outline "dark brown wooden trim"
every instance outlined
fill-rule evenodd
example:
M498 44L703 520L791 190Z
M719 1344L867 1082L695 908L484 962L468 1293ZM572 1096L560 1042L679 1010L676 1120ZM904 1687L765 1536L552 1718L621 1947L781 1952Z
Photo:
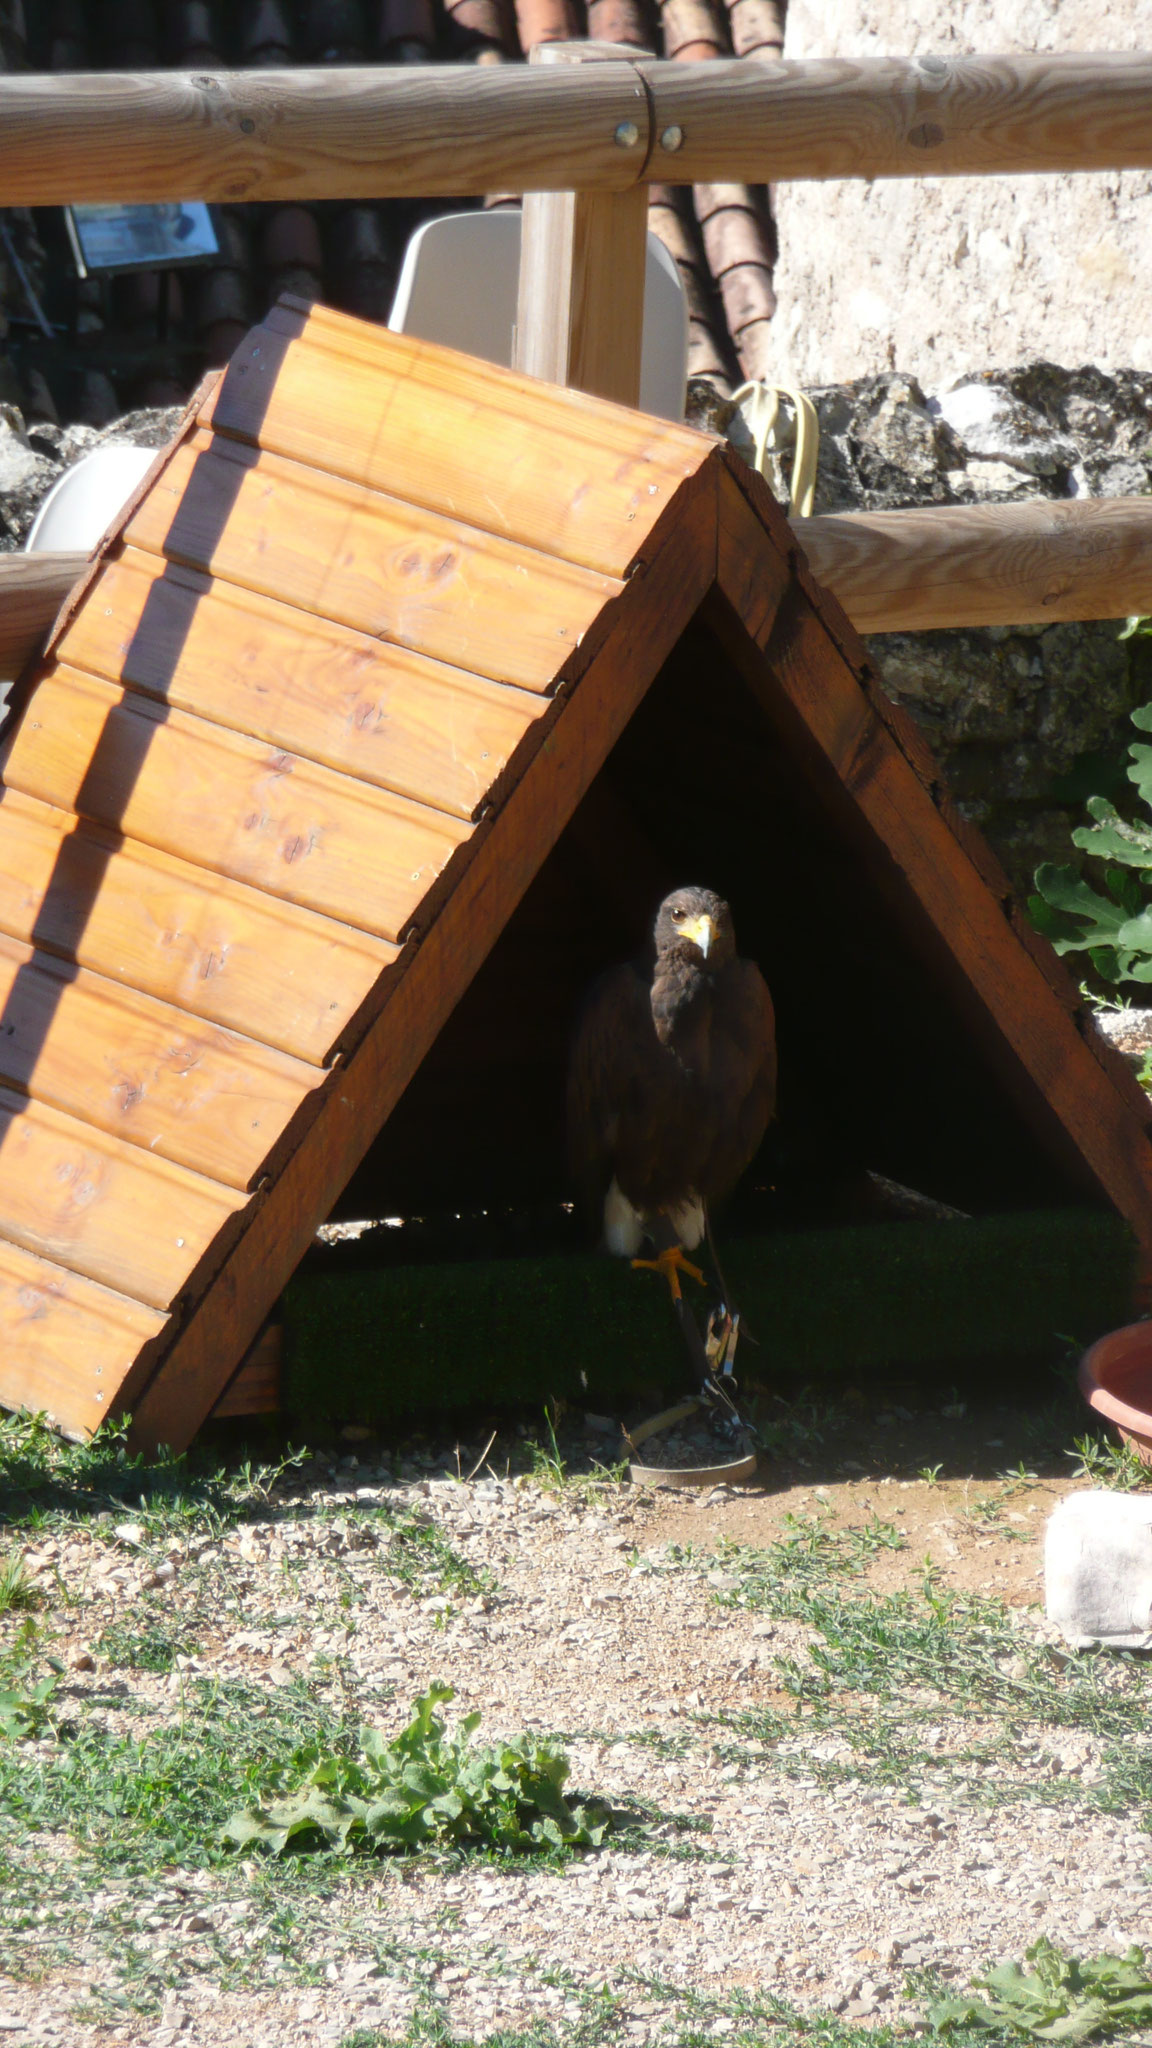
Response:
M748 563L763 562L774 517L760 524L760 508L727 472L720 486L718 598L713 614L728 647L777 725L784 727L828 803L853 822L861 848L880 886L918 944L932 955L955 1000L1028 1118L1054 1154L1077 1168L1132 1226L1146 1262L1152 1263L1152 1110L1123 1062L1085 1038L1078 1022L1076 1000L1061 999L1059 962L1044 974L1035 955L1044 942L1023 942L1006 881L991 887L992 857L969 827L959 833L937 777L925 781L926 750L904 716L883 698L867 660L854 665L821 600L814 611L798 583L769 626L757 624L753 642L746 630Z

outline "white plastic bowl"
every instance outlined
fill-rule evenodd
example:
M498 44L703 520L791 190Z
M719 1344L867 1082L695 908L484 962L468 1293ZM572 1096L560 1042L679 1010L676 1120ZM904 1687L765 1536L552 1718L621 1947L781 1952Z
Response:
M60 476L40 506L25 543L26 551L71 551L90 553L137 487L158 453L153 449L114 443L93 449Z

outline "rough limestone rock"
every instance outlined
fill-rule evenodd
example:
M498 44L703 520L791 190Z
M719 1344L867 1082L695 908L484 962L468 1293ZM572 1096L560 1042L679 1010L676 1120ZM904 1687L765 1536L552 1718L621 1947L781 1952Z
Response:
M1152 208L1152 173L1128 172L1044 176L782 183L775 193L780 246L772 376L807 387L901 366L940 394L981 364L1037 358L1152 369L1152 266L1148 258ZM784 53L787 59L1151 50L1152 0L1129 0L1123 8L1092 0L969 0L961 8L920 0L845 0L833 10L809 0L789 0Z
M1114 794L1132 735L1129 710L1152 695L1151 643L1119 640L1120 621L875 636L871 643L890 692L916 716L962 808L990 838L1017 887L1027 893L1040 860L1080 861L1069 837L1089 793ZM1032 363L1015 369L974 372L947 402L929 397L914 377L894 372L863 377L847 385L809 388L821 425L815 512L1137 494L1152 490L1152 375ZM690 396L690 417L727 435L747 456L751 439L737 410L696 382ZM778 473L769 480L782 492L787 482Z

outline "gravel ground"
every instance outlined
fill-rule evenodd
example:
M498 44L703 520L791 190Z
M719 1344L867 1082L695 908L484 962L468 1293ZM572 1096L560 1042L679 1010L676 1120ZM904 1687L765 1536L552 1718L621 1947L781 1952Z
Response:
M448 1678L459 1710L482 1709L481 1740L528 1729L563 1738L576 1788L648 1810L649 1836L553 1867L376 1861L268 1953L268 1891L255 1861L103 1887L65 1962L35 1927L6 1935L0 1955L0 2041L32 2044L78 2040L248 2048L404 2037L416 2010L438 2009L465 2039L550 2021L559 2039L595 2040L598 1997L605 2041L681 2040L688 2012L716 2040L740 2031L733 1998L764 1993L863 2023L909 2019L903 1980L920 1966L961 1984L990 1961L1020 1956L1040 1932L1081 1954L1120 1949L1152 1935L1152 1843L1139 1809L1120 1815L1095 1810L1103 1744L1083 1728L1020 1727L1018 1749L966 1777L961 1753L974 1736L924 1691L923 1764L909 1783L853 1774L853 1749L781 1688L777 1658L805 1654L810 1628L722 1602L741 1582L723 1543L764 1546L788 1530L788 1515L849 1531L881 1517L908 1533L905 1549L879 1551L859 1587L881 1593L916 1583L930 1554L938 1586L997 1592L1014 1609L1022 1639L1051 1634L1038 1607L1043 1519L1072 1481L974 1478L981 1422L970 1446L952 1444L958 1476L895 1477L918 1452L892 1443L892 1471L829 1466L822 1486L794 1467L755 1489L640 1493L610 1482L555 1487L485 1469L471 1482L375 1465L373 1451L312 1465L276 1494L265 1519L153 1542L128 1518L26 1537L26 1564L47 1596L70 1710L115 1726L172 1720L198 1676L254 1681L271 1692L301 1677L354 1693L359 1711L393 1734L429 1681ZM493 1585L489 1592L415 1594L389 1570L373 1513L413 1510ZM169 1672L127 1671L98 1647L116 1629L158 1611L195 1616L195 1651ZM117 2010L126 1935L146 1946L159 1990L153 2017ZM1132 1689L1136 1730L1150 1698L1137 1660L1114 1659L1114 1686ZM757 1743L738 1718L764 1708L791 1715L789 1732ZM69 1841L45 1833L20 1853L67 1861Z

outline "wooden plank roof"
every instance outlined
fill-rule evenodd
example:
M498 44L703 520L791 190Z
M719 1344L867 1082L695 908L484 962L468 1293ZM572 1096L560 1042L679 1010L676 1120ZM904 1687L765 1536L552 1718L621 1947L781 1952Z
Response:
M755 697L888 862L891 886L946 960L975 1029L1036 1117L1152 1249L1152 1158L1144 1100L1124 1065L1095 1037L1059 964L1021 922L989 853L953 815L915 732L884 697L846 620L808 577L768 492L709 438L288 300L251 334L147 476L19 699L0 765L0 1402L48 1409L64 1429L83 1434L113 1410L132 1410L138 1440L183 1445L212 1407L263 1318L694 614L707 598Z

